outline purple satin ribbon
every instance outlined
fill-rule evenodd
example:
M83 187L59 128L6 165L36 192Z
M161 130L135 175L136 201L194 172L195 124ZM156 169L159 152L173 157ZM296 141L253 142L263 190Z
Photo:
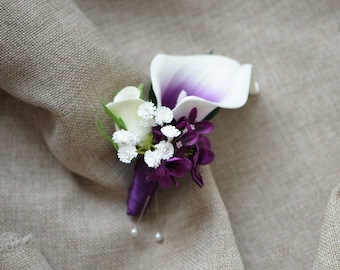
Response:
M138 158L135 165L133 181L130 189L128 198L127 203L127 214L131 216L139 216L148 198L148 196L152 196L156 189L158 184L157 181L148 181L147 178L148 175L153 168L149 168L142 158Z

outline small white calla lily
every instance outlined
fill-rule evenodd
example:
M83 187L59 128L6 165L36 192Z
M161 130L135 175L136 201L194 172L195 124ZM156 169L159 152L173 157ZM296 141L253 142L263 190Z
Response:
M215 55L174 56L169 55L159 54L152 60L151 67L151 79L158 106L166 106L172 109L176 119L182 116L188 116L191 109L195 106L198 110L197 121L204 119L207 115L217 107L233 109L238 108L244 105L248 99L251 77L252 66L249 64L241 65L236 61L226 57Z
M137 135L142 142L147 136L151 129L151 127L140 126L140 123L142 119L137 113L138 109L140 105L146 102L140 98L140 91L137 87L129 86L122 89L114 98L113 102L108 103L106 106L117 118L122 118L128 131L130 131Z

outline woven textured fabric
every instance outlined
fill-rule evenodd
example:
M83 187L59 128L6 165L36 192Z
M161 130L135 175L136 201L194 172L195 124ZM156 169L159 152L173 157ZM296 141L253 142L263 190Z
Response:
M319 247L318 251L314 265L314 270L331 270L340 269L340 254L339 250L340 244L340 184L332 193L328 204L321 233Z
M102 139L95 126L93 108L103 116L99 99L111 101L114 93L127 85L137 85L141 83L148 83L147 78L126 62L108 46L102 42L95 29L71 1L54 1L53 3L37 1L20 2L12 1L2 1L1 32L1 62L0 87L19 99L44 109L51 114L42 113L37 122L41 124L41 129L48 146L54 154L66 167L79 174L107 185L106 181L113 182L106 177L115 168L113 177L118 182L124 181L128 170L117 162L113 165L112 151ZM98 164L101 169L94 169ZM103 124L108 126L108 120Z
M10 231L23 235L32 234L35 248L44 256L53 269L243 269L300 269L339 269L339 196L340 132L339 31L340 1L260 1L186 0L177 1L145 0L78 0L36 1L2 0L0 4L0 209L0 233ZM237 110L221 110L213 121L216 127L211 139L216 158L211 167L202 167L207 185L201 190L184 178L178 189L158 190L160 213L157 216L153 200L142 222L139 237L134 240L128 233L137 221L125 215L125 202L132 174L131 167L119 164L111 145L103 140L95 126L92 108L96 111L109 133L114 129L100 107L99 98L109 102L115 92L128 85L149 84L149 64L157 53L180 54L202 54L211 51L254 65L254 79L260 83L261 95L250 98L245 107ZM152 236L160 227L166 239L162 244L155 243ZM13 256L12 263L20 260Z
M332 191L339 183L340 165L340 111L339 52L340 36L339 32L340 2L336 1L242 1L194 1L190 0L172 1L113 1L105 0L93 1L77 0L78 5L106 39L129 58L147 70L153 56L160 52L175 54L199 54L211 51L234 58L243 63L254 64L254 79L260 83L261 91L259 96L250 98L249 103L240 110L221 110L214 120L216 128L211 137L216 156L212 170L229 214L236 240L246 269L311 269L317 252L320 232L328 199Z
M108 131L113 132L113 127L100 106L99 98L110 102L116 91L128 85L148 84L149 79L134 66L119 56L109 44L105 43L90 22L71 1L2 1L0 21L0 87L1 119L0 140L2 144L0 152L2 167L0 174L1 230L33 235L35 247L42 253L53 269L210 269L243 269L242 264L224 205L208 166L202 169L206 184L204 190L200 189L188 178L181 181L180 188L159 191L159 214L155 215L155 205L150 206L140 227L140 236L134 240L129 233L136 221L126 215L126 199L132 176L132 167L118 163L113 147L101 137L96 127L93 113L94 109ZM0 262L1 267L6 267L12 258L13 264L24 265L31 255L32 265L37 264L34 256L27 251L27 256L19 257L15 254ZM153 238L157 230L161 230L166 238L161 245Z
M51 267L47 264L46 259L42 256L40 252L33 247L30 242L31 238L30 235L22 238L18 235L11 233L5 233L0 236L0 269L3 270L51 270Z

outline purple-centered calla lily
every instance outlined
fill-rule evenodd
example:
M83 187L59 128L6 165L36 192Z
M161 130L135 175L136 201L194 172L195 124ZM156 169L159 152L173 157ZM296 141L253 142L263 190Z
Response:
M201 121L212 111L217 107L233 109L238 108L244 105L248 99L251 77L252 66L249 64L242 65L234 60L223 56L215 55L174 56L173 56L162 54L158 54L152 61L150 70L153 89L157 100L158 106L166 106L172 109L174 114L175 120L183 116L188 116L192 108L198 108L197 121Z

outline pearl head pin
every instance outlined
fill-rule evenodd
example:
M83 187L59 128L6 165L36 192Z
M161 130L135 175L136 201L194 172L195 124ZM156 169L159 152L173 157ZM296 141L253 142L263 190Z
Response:
M131 236L136 237L138 236L138 228L137 227L133 227L135 228L131 229Z
M163 235L159 232L158 231L155 235L155 240L158 242L162 242L163 240Z

